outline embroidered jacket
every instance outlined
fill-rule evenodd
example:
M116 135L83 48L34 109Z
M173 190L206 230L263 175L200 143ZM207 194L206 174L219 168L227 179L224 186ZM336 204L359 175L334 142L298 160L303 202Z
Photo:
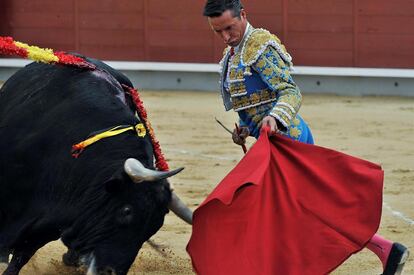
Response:
M276 118L285 128L285 134L295 139L300 140L305 131L309 131L308 127L297 113L301 105L302 96L299 89L293 80L290 74L290 70L292 66L292 59L278 38L266 30L262 29L255 29L249 25L249 29L238 51L235 51L234 55L230 57L230 47L226 48L224 52L224 57L220 63L221 67L221 92L226 111L233 109L239 114L240 120L240 125L249 127L251 135L257 137L259 133L258 125L266 115L270 115ZM310 131L306 136L310 135Z

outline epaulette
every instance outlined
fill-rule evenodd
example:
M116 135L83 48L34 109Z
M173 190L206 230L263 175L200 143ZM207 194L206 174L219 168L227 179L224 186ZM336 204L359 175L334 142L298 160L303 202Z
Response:
M291 67L292 65L292 59L285 47L277 36L262 28L258 28L253 30L246 39L246 41L242 49L241 54L241 59L242 65L246 66L250 66L255 63L261 54L265 51L268 46L270 46L276 49L282 59Z

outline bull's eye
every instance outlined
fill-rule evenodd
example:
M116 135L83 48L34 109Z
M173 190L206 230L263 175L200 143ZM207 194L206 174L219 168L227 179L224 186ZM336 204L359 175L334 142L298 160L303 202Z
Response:
M130 215L132 211L132 210L129 206L125 206L123 209L123 214L126 215Z
M118 216L118 220L120 224L126 225L132 222L133 216L133 211L131 206L128 205L121 208Z

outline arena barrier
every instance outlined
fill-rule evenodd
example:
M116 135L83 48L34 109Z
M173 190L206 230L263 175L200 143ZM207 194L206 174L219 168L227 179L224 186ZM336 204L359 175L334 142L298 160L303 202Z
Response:
M414 97L414 69L393 69L371 68L331 67L295 66L292 73L296 82L303 93L316 93L359 96L362 95L370 95L405 96ZM218 64L190 63L144 62L114 61L105 61L111 66L127 75L139 89L150 90L177 90L218 91L219 68ZM27 60L19 59L0 58L0 82L4 82L15 72L20 68L31 62Z

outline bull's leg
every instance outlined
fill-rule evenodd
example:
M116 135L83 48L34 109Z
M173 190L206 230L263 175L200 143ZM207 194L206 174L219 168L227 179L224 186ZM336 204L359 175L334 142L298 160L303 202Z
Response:
M24 246L20 246L18 247L13 249L12 257L8 267L7 268L4 272L3 275L17 275L25 264L29 261L36 251L44 245L50 241L48 240L42 239L37 239L25 240Z
M0 249L0 263L6 263L6 265L9 261L9 257L10 251L7 249Z
M24 251L14 251L11 261L7 268L4 272L3 275L18 275L21 269L30 259L34 254L37 250L26 250Z
M10 261L9 265L3 274L4 275L17 275L25 264L27 263L36 252L36 251L49 242L58 238L58 232L43 230L45 231L38 231L36 235L36 231L32 231L30 235L26 235L26 238L20 242L17 246L13 248L11 261Z

